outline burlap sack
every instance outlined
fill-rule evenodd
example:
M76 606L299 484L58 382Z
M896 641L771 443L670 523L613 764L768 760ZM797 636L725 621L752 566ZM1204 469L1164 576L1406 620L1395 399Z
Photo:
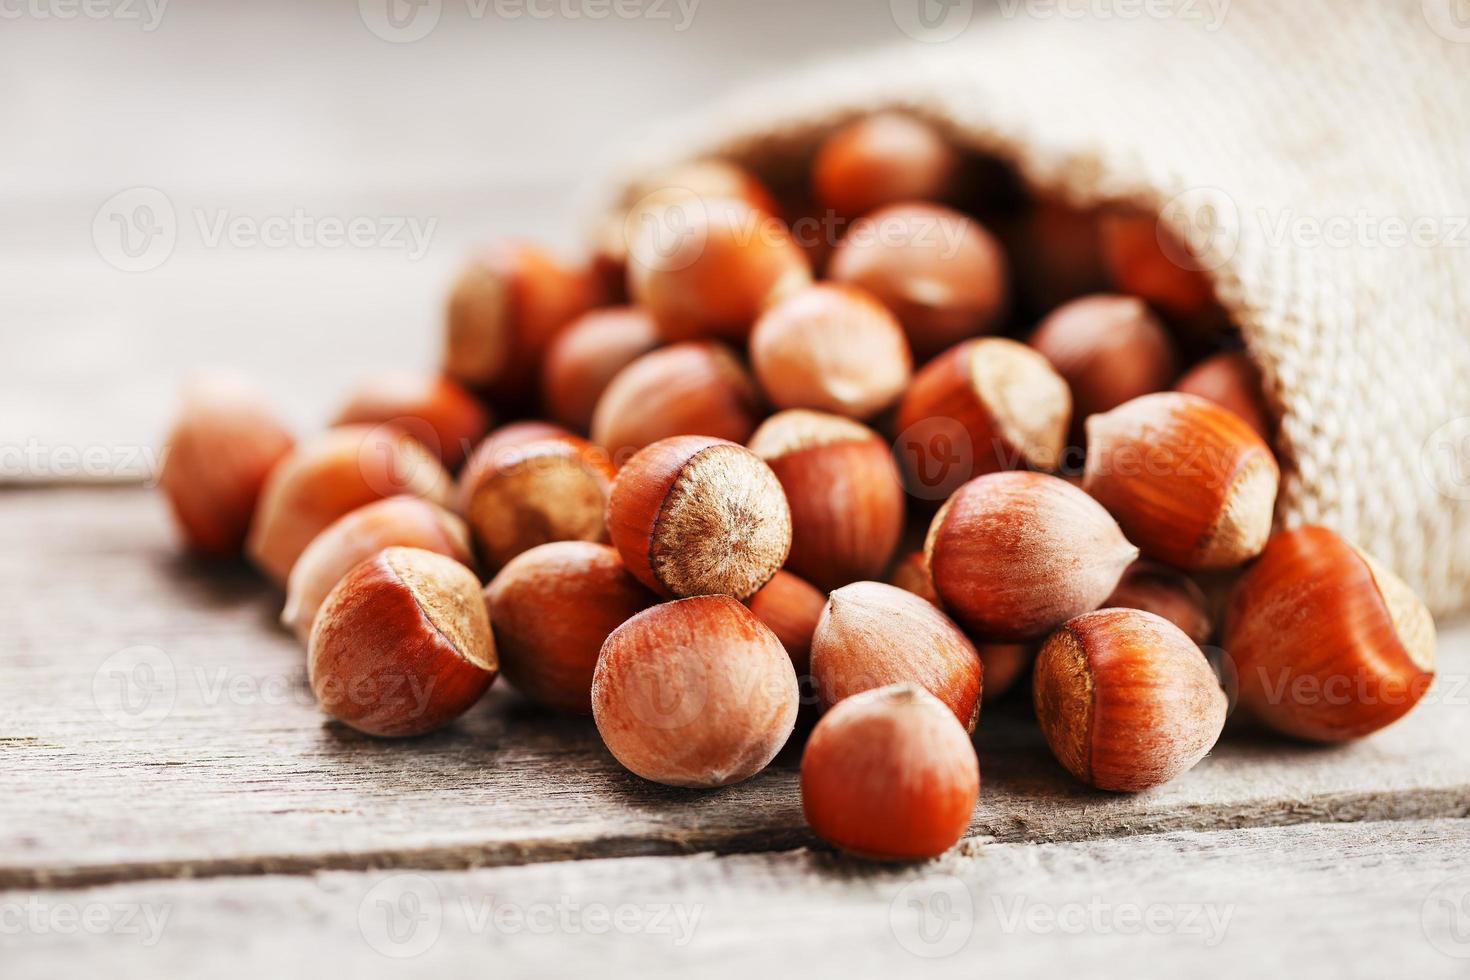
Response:
M786 76L665 129L619 175L629 179L651 166L707 155L729 156L768 174L806 158L822 135L848 117L882 107L910 107L947 125L964 145L1009 160L1033 189L1084 205L1126 200L1150 208L1179 230L1209 214L1216 230L1202 259L1266 379L1269 397L1280 414L1284 480L1277 519L1285 524L1328 524L1396 568L1441 613L1470 606L1470 226L1470 22L1457 21L1451 0L1164 0L1129 4L1118 0L1001 0L1002 16L977 20L961 38L870 55ZM893 0L894 19L921 40L944 38L950 25L914 21L903 0Z

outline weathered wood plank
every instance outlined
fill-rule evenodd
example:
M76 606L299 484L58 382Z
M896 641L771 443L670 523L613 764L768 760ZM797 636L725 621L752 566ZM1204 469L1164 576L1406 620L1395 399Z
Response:
M1022 976L1044 962L1049 973L1134 978L1187 976L1207 964L1211 976L1374 977L1463 978L1470 953L1470 905L1459 904L1470 886L1470 821L1431 821L1186 833L1064 844L974 844L937 862L917 867L877 868L807 851L727 857L634 858L454 872L368 872L135 883L70 891L0 892L0 949L13 976L174 976L467 976L488 968L494 975L785 976Z
M272 624L280 601L243 568L212 570L176 556L161 501L140 489L117 488L6 492L0 557L0 690L0 738L9 750L0 773L0 885L103 882L128 878L395 866L448 868L616 855L781 849L811 843L800 814L793 751L747 784L709 794L653 787L620 769L605 752L590 721L549 717L502 689L448 731L411 742L373 741L324 721L309 698L300 650ZM1432 700L1399 726L1353 747L1319 749L1233 736L1193 773L1171 785L1133 798L1094 793L1077 786L1052 762L1021 703L983 717L979 739L985 790L971 833L1003 840L1067 840L1149 832L1311 822L1463 816L1470 812L1470 714L1465 708L1470 631L1446 636L1442 677Z

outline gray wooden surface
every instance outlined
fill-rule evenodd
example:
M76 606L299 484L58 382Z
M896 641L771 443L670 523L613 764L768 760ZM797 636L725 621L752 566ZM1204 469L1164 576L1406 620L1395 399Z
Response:
M139 882L66 891L0 893L0 905L43 925L23 942L0 933L0 950L10 976L71 976L77 963L106 964L107 975L121 980L176 975L234 975L246 964L255 976L304 976L631 975L661 977L840 976L844 977L1081 975L1170 978L1207 972L1208 976L1463 977L1470 966L1470 917L1461 905L1470 886L1470 821L1443 820L1166 834L1074 843L973 845L918 870L863 867L809 851L727 857L629 858L453 872L370 872Z
M1081 789L1051 761L1019 702L986 709L978 735L984 784L981 804L962 852L922 868L874 870L830 854L804 829L790 754L753 781L712 794L659 789L619 770L588 722L545 715L503 687L451 730L411 742L373 742L324 721L308 696L300 650L273 622L281 599L242 567L210 567L177 556L163 503L144 488L7 490L0 567L4 766L0 773L0 935L18 962L44 976L68 963L105 961L128 976L214 962L258 970L289 961L303 973L335 960L398 973L408 928L356 924L379 900L407 910L431 888L441 935L408 970L463 969L490 956L501 970L531 970L554 950L568 964L729 971L838 965L861 974L890 972L949 948L935 940L959 879L974 908L973 938L940 962L945 972L1107 963L1106 971L1161 976L1190 962L1244 968L1284 956L1308 975L1349 964L1368 975L1400 961L1431 977L1466 968L1424 936L1421 909L1443 897L1444 946L1470 921L1449 878L1469 865L1470 797L1469 629L1446 630L1442 673L1428 703L1400 725L1352 747L1315 750L1236 731L1201 766L1175 784L1132 798ZM650 921L607 936L590 935L581 917L628 905L702 914L691 942L677 946ZM476 917L489 899L523 909L571 905L577 910L542 930ZM1096 919L1139 908L1172 922L1158 933L1125 933ZM65 933L49 916L96 907L112 917L98 935ZM892 921L915 895L941 903L923 935ZM129 929L167 909L161 941L144 947ZM1232 914L1222 943L1207 944L1197 916ZM7 933L3 914L33 925Z

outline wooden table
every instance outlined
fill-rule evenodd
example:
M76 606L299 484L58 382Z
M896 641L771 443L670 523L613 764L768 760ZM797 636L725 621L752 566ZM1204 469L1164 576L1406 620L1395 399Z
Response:
M213 567L178 556L162 501L143 487L12 489L2 496L7 542L0 560L4 768L0 778L0 942L9 977L71 973L82 964L123 976L340 969L380 972L557 967L741 974L833 968L874 975L930 965L961 977L1008 966L1164 976L1199 962L1221 970L1283 966L1310 975L1362 970L1367 975L1463 976L1470 959L1463 897L1470 873L1470 628L1445 631L1442 674L1427 703L1401 724L1352 747L1309 749L1234 731L1200 767L1174 784L1135 797L1086 792L1053 763L1019 699L986 710L977 736L985 788L968 837L955 853L923 867L875 868L832 855L808 834L801 817L794 753L748 783L707 794L655 787L619 769L589 721L547 715L502 686L451 730L405 743L369 740L324 719L311 701L300 648L274 622L281 599L245 567Z
M253 372L301 428L317 425L355 375L384 364L433 363L442 289L471 240L507 230L572 242L572 186L586 179L587 155L622 130L815 49L893 39L886 13L826 5L765 5L765 24L713 3L693 30L676 37L652 25L550 28L527 21L445 30L419 45L391 46L367 35L348 8L267 2L234 9L180 4L156 32L28 19L6 22L0 67L7 84L0 129L16 152L0 190L7 235L0 256L0 481L0 676L0 976L432 976L570 973L700 976L1062 973L1172 977L1182 973L1465 977L1470 960L1470 626L1444 630L1441 675L1428 703L1396 727L1354 746L1319 750L1233 732L1202 765L1175 784L1131 798L1084 791L1054 764L1019 701L986 709L978 737L985 787L968 839L951 855L923 867L877 868L833 856L803 826L791 752L751 782L712 793L675 792L639 781L610 760L589 721L548 717L502 686L450 731L408 742L374 742L325 721L310 700L300 648L274 624L281 600L244 567L211 567L180 557L160 499L142 485L181 374L196 363L225 361ZM209 245L196 222L224 211L253 220L299 208L315 216L418 216L438 220L430 250L414 261L394 250ZM105 263L90 230L104 200L136 185L166 190L181 224L176 251L157 269L132 275Z

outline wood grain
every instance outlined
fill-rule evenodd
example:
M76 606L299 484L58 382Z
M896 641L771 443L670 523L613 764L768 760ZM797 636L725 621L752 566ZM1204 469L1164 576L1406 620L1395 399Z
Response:
M624 855L773 850L813 843L800 814L795 751L789 748L771 769L745 784L706 794L655 787L618 768L588 721L547 716L502 686L449 731L406 742L374 741L324 721L310 698L299 648L274 622L281 600L244 567L212 568L178 556L162 503L152 492L120 488L5 491L0 573L0 634L8 638L0 654L0 741L9 749L0 777L0 886L96 883L130 879L382 867L449 868ZM1465 710L1470 634L1462 629L1445 636L1441 679L1429 702L1399 725L1354 746L1319 750L1255 736L1231 735L1200 767L1177 782L1138 797L1100 794L1078 786L1051 760L1022 702L985 710L978 732L984 784L971 835L1005 841L1066 841L1130 834L1335 821L1452 817L1470 815L1470 713Z
M1470 949L1470 907L1457 904L1470 886L1470 821L1433 821L1256 829L1054 844L974 844L931 864L885 869L806 851L756 855L638 858L452 872L327 872L311 875L135 883L70 891L0 892L0 950L9 976L107 975L118 980L180 975L453 977L489 973L496 977L560 975L698 977L804 976L883 977L918 975L963 978L1035 974L1147 978L1272 975L1308 978L1410 976L1426 980L1464 976ZM94 918L93 932L76 926L82 914Z

